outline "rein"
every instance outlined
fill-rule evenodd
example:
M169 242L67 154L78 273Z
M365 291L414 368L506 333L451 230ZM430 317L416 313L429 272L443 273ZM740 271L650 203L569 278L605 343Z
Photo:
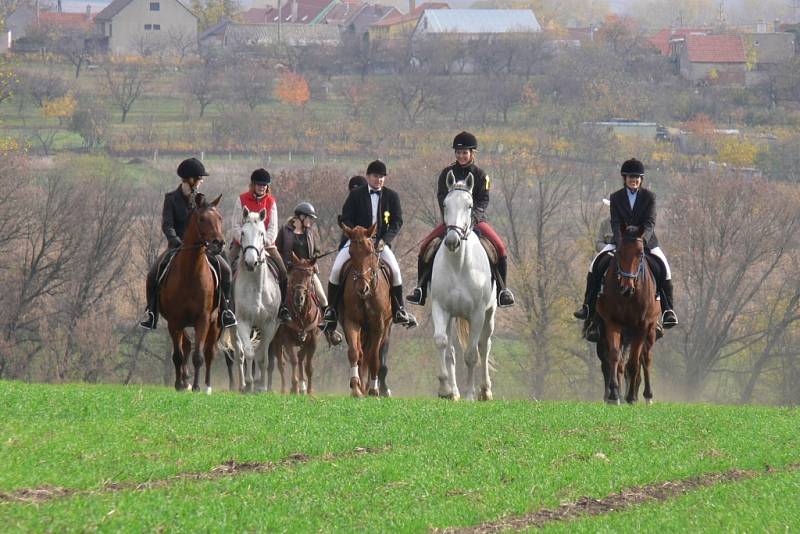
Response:
M312 305L310 296L311 290L310 288L311 278L310 276L304 284L294 284L292 287L291 299L287 293L288 306L290 309L293 321L298 325L298 331L304 331L310 325L316 321L312 321L306 325L303 320L310 306ZM297 291L302 291L305 295L303 308L299 310L295 308L295 300L294 296ZM293 265L289 270L301 271L306 273L313 274L315 268L311 267L299 267Z
M375 256L378 262L378 267L370 267L362 271L353 273L353 281L364 280L367 284L369 291L363 298L369 297L374 292L378 277L378 271L380 270L379 261L380 252L372 251L370 254ZM371 272L371 276L367 274Z
M619 263L619 254L614 255L617 274L618 279L622 278L629 279L637 280L643 275L644 271L645 259L645 255L643 251L640 255L639 268L634 272L627 272L622 269Z

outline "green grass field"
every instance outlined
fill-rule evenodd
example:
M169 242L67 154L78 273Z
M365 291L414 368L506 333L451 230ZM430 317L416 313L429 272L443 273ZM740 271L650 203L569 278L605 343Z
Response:
M548 508L586 496L600 498L628 488L737 469L764 472L748 479L700 488L663 502L641 504L618 512L547 525L551 530L605 531L792 531L800 528L800 477L795 466L800 460L800 410L779 408L657 404L649 408L582 403L495 402L484 404L451 403L434 399L353 399L341 397L311 398L178 393L164 388L72 385L52 386L0 382L0 523L5 531L290 531L388 531L419 532L434 528L467 527ZM229 461L261 463L233 474L213 470ZM19 500L37 487L57 493L34 503Z

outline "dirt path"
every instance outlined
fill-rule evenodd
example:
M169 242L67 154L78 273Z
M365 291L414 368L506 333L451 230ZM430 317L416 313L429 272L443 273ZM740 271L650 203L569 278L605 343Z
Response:
M471 527L438 529L434 532L450 534L485 534L511 530L520 530L545 526L553 522L570 520L622 511L647 502L662 502L701 488L724 483L737 482L770 473L794 471L800 468L800 464L793 464L780 469L767 468L763 471L734 469L720 473L709 473L692 478L658 483L630 488L600 499L582 497L576 501L562 504L558 508L543 509L520 516L508 517L498 520L479 524Z
M41 503L55 499L80 495L94 495L129 490L140 491L163 488L181 481L191 480L206 481L248 473L269 472L280 468L289 467L314 461L330 462L367 454L374 454L388 451L390 446L378 448L371 448L359 447L347 452L333 453L315 457L300 453L295 453L283 459L273 462L238 462L234 460L229 460L209 471L181 473L167 478L138 483L134 482L125 482L119 483L109 482L96 489L81 489L46 486L35 488L23 488L7 492L0 492L0 503Z

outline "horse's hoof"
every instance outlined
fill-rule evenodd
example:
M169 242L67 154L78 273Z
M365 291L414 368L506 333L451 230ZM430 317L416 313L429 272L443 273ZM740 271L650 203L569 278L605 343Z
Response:
M357 388L352 388L351 391L351 396L355 398L359 398L363 397L363 395L359 389Z
M192 391L192 385L190 384L186 384L185 390L186 389L188 391Z
M492 391L488 390L482 390L479 395L478 401L489 401L493 399Z
M650 398L649 398L645 400L645 404L648 406L651 406L653 404L653 400Z
M380 394L378 389L370 388L368 392L368 396L373 397L379 397Z
M208 395L211 395L212 391L212 388L209 386L208 385L205 389L205 393Z
M381 387L379 391L381 397L390 397L393 395L392 394L391 390L387 387Z
M620 399L607 399L606 402L607 404L612 405L620 405Z

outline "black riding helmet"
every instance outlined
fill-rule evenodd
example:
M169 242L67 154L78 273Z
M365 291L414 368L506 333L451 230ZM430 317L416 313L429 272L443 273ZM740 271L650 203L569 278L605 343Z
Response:
M259 168L252 172L251 177L251 183L259 185L269 185L271 182L271 177L268 171L262 168Z
M351 191L361 186L365 186L368 183L365 177L360 175L356 175L351 177L348 183L348 190Z
M177 174L181 179L186 180L192 178L200 177L209 175L206 171L204 166L201 161L193 157L184 160L180 163L177 169Z
M644 166L642 162L635 158L633 158L626 161L622 164L620 172L623 176L630 175L644 177Z
M456 135L453 141L453 149L477 149L477 139L473 134L463 131Z
M381 176L387 176L387 169L386 164L379 160L375 160L368 165L366 172L367 175L373 174Z
M316 219L318 218L314 206L309 202L304 201L296 205L294 209L294 215L297 216L303 215Z

